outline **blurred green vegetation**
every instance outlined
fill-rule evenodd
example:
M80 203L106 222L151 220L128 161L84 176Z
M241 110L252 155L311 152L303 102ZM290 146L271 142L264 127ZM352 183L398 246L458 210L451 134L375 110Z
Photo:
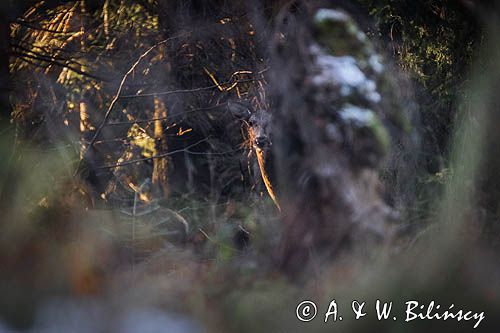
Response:
M488 10L488 5L483 9L477 4L473 4L471 9L465 2L452 0L424 1L362 0L362 2L375 20L375 29L371 32L386 44L390 53L394 55L398 65L410 74L416 83L421 118L426 129L425 134L432 137L426 140L426 145L436 145L437 152L428 147L428 153L440 155L443 159L448 160L449 147L448 143L457 114L458 100L465 92L464 88L469 76L472 61L483 45L483 32L481 19L475 10ZM431 155L429 159L438 159L438 165L432 168L439 172L439 158Z
M74 177L80 152L66 143L80 140L69 134L47 151L42 145L54 139L49 125L42 132L36 125L46 120L40 109L49 105L52 113L71 111L82 99L91 96L104 107L116 89L116 81L104 83L83 74L61 69L56 71L43 58L37 70L17 58L11 64L22 94L17 96L13 116L18 121L0 134L0 210L0 332L8 331L6 327L35 331L130 332L132 326L139 332L277 332L330 332L334 330L349 332L420 332L425 331L472 332L472 322L403 321L403 302L414 299L424 302L434 300L445 307L452 303L458 308L485 311L486 318L476 331L495 332L500 326L499 206L498 115L500 68L497 37L500 30L496 16L481 23L457 2L449 1L363 1L378 24L372 33L391 45L398 65L415 79L425 136L423 154L431 159L419 186L433 186L436 190L424 192L409 210L425 207L417 218L418 231L406 233L388 245L346 250L330 263L305 273L301 281L291 280L275 267L274 253L282 231L279 214L269 198L217 199L190 193L152 202L140 198L141 191L135 191L122 206L93 208L87 185ZM136 57L138 48L147 47L159 28L158 17L146 10L148 6L129 1L110 2L109 13L110 35L106 35L101 10L93 13L94 24L86 31L85 54L75 58L81 65L82 71L108 75L116 70L118 59ZM295 308L304 298L316 301L319 308L318 318L309 323L300 323L295 316ZM378 321L373 314L375 299L393 302L399 321ZM324 314L331 299L337 300L346 320L336 323L324 323ZM355 321L350 312L350 302L355 299L367 302L368 317ZM120 112L130 110L131 116L117 119L142 119L144 102L123 102ZM59 34L42 47L59 48L68 40L65 34ZM137 76L147 83L158 77L146 65ZM150 65L159 64L167 51L160 48ZM52 91L53 85L42 85L49 76L61 90ZM149 316L134 316L142 308ZM35 103L29 108L29 97L36 96ZM147 127L147 138L151 140L153 130ZM20 27L13 26L13 36L20 32ZM79 120L72 119L72 125L78 127ZM106 155L104 160L112 162L116 160ZM134 327L125 317L136 320ZM48 306L55 302L55 311Z

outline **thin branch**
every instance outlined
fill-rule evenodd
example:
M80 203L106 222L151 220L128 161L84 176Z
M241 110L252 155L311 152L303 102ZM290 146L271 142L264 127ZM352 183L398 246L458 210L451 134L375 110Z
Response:
M41 50L43 53L38 52L23 46L20 44L13 44L12 47L15 48L19 49L23 52L19 52L22 54L31 54L35 56L41 58L39 59L47 62L60 61L64 63L73 64L82 67L82 64L75 60L70 59L62 57L50 55L51 51L56 51L54 50L48 50L42 47L33 45L29 45L32 47Z
M12 54L18 56L22 60L28 63L37 67L43 68L47 68L47 66L43 66L39 64L37 64L32 61L26 60L29 59L46 62L53 65L63 68L65 68L78 74L97 80L102 81L106 81L104 79L89 73L81 71L81 70L60 62L54 59L51 59L45 56L39 55L40 56L17 52L16 51Z
M106 112L103 120L97 129L88 146L83 154L84 159L98 138L101 132L106 125L112 112L115 105L119 99L125 83L127 79L135 70L144 58L148 56L151 52L161 45L162 45L174 39L179 38L189 33L185 33L166 39L157 43L144 52L130 68L126 73L122 79L117 91ZM78 166L77 170L80 168Z
M75 32L69 31L71 32L66 32L55 30L48 29L41 26L22 19L17 19L15 22L15 23L23 26L30 29L35 30L42 31L54 34L71 34Z
M226 155L230 154L235 153L244 149L245 148L237 148L239 149L234 149L222 152L200 152L192 151L188 149L185 150L185 152L191 155L204 155L211 156Z
M228 249L235 252L239 252L238 250L234 248L217 241L211 238L203 229L199 228L198 230L205 236L205 238L211 242L219 246L219 247Z
M229 81L224 82L220 84L216 84L208 86L198 88L186 89L173 90L169 91L157 92L140 94L132 95L124 95L119 98L123 99L130 98L149 97L161 95L167 95L185 93L192 93L202 91L209 90L217 88L222 85L233 84L252 82L259 81L255 78L248 79L238 80L233 82Z
M170 114L169 116L154 118L129 121L116 122L108 123L107 126L132 125L134 124L151 123L157 121L169 120L178 116L181 116L200 111L206 110L210 110L219 108L222 106L227 105L227 103L222 103L220 104L209 107L192 109L187 111L179 112Z
M189 149L194 147L204 142L208 141L209 137L206 138L201 140L193 144L182 149L176 150L166 153L153 156L144 158L137 159L111 165L107 165L98 167L95 169L107 169L120 167L146 161L155 159L162 158L173 155L174 154L189 151Z

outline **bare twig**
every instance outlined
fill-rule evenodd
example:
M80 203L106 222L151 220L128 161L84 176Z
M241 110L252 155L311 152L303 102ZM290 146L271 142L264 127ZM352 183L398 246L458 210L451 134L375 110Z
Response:
M24 53L15 51L12 54L18 57L22 60L28 63L37 67L47 68L49 66L42 66L37 64L33 61L27 60L30 59L37 61L43 61L56 66L67 69L81 75L97 80L102 81L106 81L104 79L89 73L80 70L69 65L58 61L57 59L48 57L43 55L31 54Z
M162 117L146 119L143 119L131 121L116 122L108 123L107 126L111 126L128 125L146 123L151 123L157 121L165 120L169 120L176 117L177 116L181 116L199 111L216 109L221 107L227 105L227 103L222 103L213 106L201 108L197 108L186 111L175 113L173 113L167 117Z
M80 162L76 170L78 171L80 167L82 161L87 155L89 151L93 146L107 122L115 105L119 99L125 83L127 79L135 70L144 58L148 56L151 52L160 46L174 39L176 39L188 34L188 32L181 34L161 41L152 46L141 55L125 74L122 79L119 86L117 91L108 108L106 112L103 120L96 130L96 131L85 151L82 155L83 157Z
M203 229L199 228L198 229L203 235L207 240L213 243L222 248L224 248L230 250L234 252L239 252L238 250L234 248L217 241L216 240L211 238Z
M195 143L182 149L172 151L167 153L156 155L149 157L137 159L111 165L107 165L98 167L95 169L106 169L115 168L128 165L134 164L140 162L166 157L177 153L188 151L189 149L194 147L204 142L208 141L208 137Z
M230 83L234 84L252 82L259 81L255 78L250 79L238 80L231 83L231 80L224 82L221 84L216 84L208 86L198 88L186 89L173 90L169 91L157 92L140 94L132 95L124 95L119 98L129 98L148 97L160 95L167 95L185 93L190 93L213 89L217 88L221 85L225 85Z
M15 23L23 26L33 30L37 30L46 32L54 34L62 34L66 35L71 34L76 32L70 31L66 32L64 31L54 30L45 28L39 25L39 23L34 23L27 21L23 19L16 19Z

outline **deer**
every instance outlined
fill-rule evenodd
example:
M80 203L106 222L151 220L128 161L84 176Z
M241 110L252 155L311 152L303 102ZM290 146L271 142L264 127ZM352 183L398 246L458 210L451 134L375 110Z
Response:
M243 122L243 127L246 138L245 142L249 150L248 159L249 157L249 169L252 169L254 176L258 174L269 196L279 211L281 208L269 175L269 165L272 142L271 137L271 130L272 116L270 111L258 108L254 108L249 102L243 101L231 101L226 104L230 112L233 116L239 119Z

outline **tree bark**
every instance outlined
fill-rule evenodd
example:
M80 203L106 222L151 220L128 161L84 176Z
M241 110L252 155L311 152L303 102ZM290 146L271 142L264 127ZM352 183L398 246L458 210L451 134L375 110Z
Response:
M168 145L163 126L164 120L158 120L161 119L166 119L167 115L167 109L163 101L157 96L154 97L154 119L158 119L154 123L154 136L156 148L156 154L161 155L168 152ZM168 178L168 169L169 161L167 156L163 158L158 158L153 160L153 169L152 178L153 190L155 197L160 197L167 198L169 193Z

